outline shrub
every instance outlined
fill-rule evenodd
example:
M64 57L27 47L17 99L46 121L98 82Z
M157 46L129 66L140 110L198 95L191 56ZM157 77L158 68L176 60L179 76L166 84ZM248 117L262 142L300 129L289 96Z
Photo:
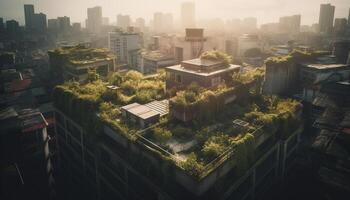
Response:
M159 143L163 145L172 137L172 133L168 130L161 128L157 127L153 129L153 136Z
M204 166L198 161L197 156L193 153L191 153L187 158L187 160L181 163L182 168L186 171L191 175L196 176L194 177L199 177L203 171L204 170Z
M91 68L89 69L88 70L88 74L87 81L89 82L93 82L99 80L99 74L97 74L96 69L97 68Z
M224 65L227 66L232 62L232 58L228 55L224 53L219 51L214 50L212 51L208 51L203 53L200 57L202 59L210 60L215 61L219 61L223 62Z
M109 74L107 78L109 83L113 85L114 85L121 86L119 85L123 82L123 78L122 75L119 74L121 73L115 72L117 73L113 73Z
M142 80L143 76L141 73L133 70L129 71L125 74L124 79L125 77L125 80L139 81Z
M176 127L172 129L172 131L173 135L179 138L183 138L183 139L191 137L194 135L191 129L183 127L184 126L178 125Z
M222 154L223 152L229 148L230 143L230 139L228 135L225 135L221 133L220 133L215 136L211 136L205 143L201 151L203 153L204 157L205 160L210 161L214 159L218 156Z

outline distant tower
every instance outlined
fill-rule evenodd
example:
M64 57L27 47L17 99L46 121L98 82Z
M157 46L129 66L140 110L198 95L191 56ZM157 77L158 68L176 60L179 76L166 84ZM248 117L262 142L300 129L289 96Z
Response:
M350 8L349 8L348 21L348 25L350 28Z
M332 32L334 16L335 8L335 6L333 6L330 4L321 4L320 7L319 24L319 31L323 33L330 33Z
M130 25L131 25L131 20L129 15L123 15L119 14L118 16L117 14L117 26L121 28L122 28L125 32Z
M195 28L196 25L195 20L195 3L193 2L183 2L181 6L181 19L183 28Z
M90 33L96 33L100 32L102 24L102 8L99 6L95 6L97 7L89 8L87 10L87 29L88 29Z
M34 5L26 4L24 6L25 22L25 26L27 30L31 30L33 29L33 25L34 11Z

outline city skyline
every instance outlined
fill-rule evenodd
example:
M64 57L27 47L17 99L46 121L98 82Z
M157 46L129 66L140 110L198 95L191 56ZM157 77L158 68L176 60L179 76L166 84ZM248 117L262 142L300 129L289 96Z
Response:
M85 27L86 12L87 8L98 6L102 6L103 17L108 17L114 24L117 14L130 15L133 21L139 17L145 18L148 22L153 17L154 12L168 12L173 13L175 21L180 21L180 12L181 4L185 0L175 0L169 1L151 0L153 3L147 3L137 0L133 0L126 2L119 0L88 0L83 2L79 0L73 2L65 0L58 2L50 0L16 0L10 1L0 0L0 11L5 20L14 19L18 21L22 25L24 25L24 21L23 4L34 4L37 13L42 12L47 14L47 19L55 18L59 16L66 16L70 17L72 22L81 22ZM265 0L260 2L237 0L228 1L220 0L215 1L207 0L198 1L194 0L196 4L196 20L214 18L220 18L224 20L236 18L255 17L258 19L258 25L273 22L278 22L279 17L297 14L301 14L301 25L310 25L314 23L318 23L319 11L319 4L330 3L336 7L335 12L335 18L342 18L348 16L350 3L346 0L312 0L304 2L298 0L292 2L284 0L280 1L272 0ZM274 9L274 12L265 12L269 9ZM137 5L141 5L134 9L131 5ZM67 8L68 2L70 6Z

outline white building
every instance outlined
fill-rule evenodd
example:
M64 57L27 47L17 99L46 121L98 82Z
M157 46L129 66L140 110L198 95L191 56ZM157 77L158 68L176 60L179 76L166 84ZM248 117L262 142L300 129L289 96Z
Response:
M116 54L117 58L117 63L122 64L127 64L131 67L135 64L131 61L136 60L136 58L132 58L137 55L137 51L140 50L141 46L141 39L139 34L133 32L129 32L117 31L115 32L110 32L108 38L108 44L109 50L115 54Z

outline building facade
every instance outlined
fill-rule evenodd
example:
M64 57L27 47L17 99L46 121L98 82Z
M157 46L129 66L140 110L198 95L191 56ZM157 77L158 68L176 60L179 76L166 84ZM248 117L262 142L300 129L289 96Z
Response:
M90 33L98 33L101 31L102 21L102 7L98 6L95 7L87 9L87 22L86 26Z
M141 47L140 42L140 35L136 33L130 32L117 31L115 32L110 32L108 36L108 47L110 51L116 54L117 58L117 62L120 64L125 64L132 65L131 61L133 57L135 51L139 51Z
M236 65L231 65L225 66L222 62L218 61L213 61L201 59L194 59L192 60L182 61L180 65L170 66L172 67L166 67L166 89L179 88L184 88L188 86L193 82L195 82L200 86L206 88L213 88L217 86L221 83L229 80L234 72L239 72L241 67L242 66Z
M319 24L319 32L324 33L331 33L333 28L333 22L334 18L335 6L333 6L330 4L321 4L320 7Z

